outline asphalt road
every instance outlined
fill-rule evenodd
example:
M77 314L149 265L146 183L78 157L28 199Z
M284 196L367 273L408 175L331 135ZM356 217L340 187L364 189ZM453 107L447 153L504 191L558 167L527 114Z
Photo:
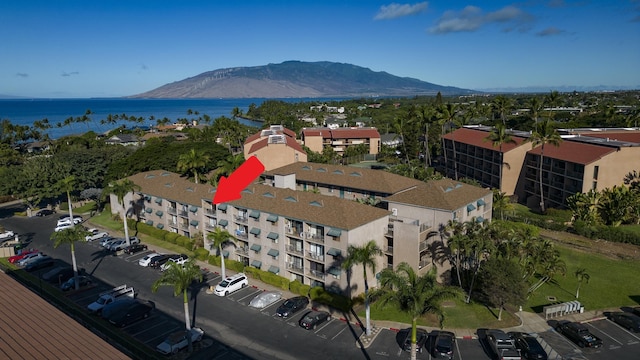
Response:
M313 330L305 330L298 326L298 321L306 311L302 311L287 319L279 318L274 312L284 299L264 309L258 310L247 306L251 300L262 291L259 284L253 284L226 297L219 297L205 292L208 286L218 284L220 276L214 273L207 273L205 283L193 288L190 294L189 307L193 325L205 329L205 339L195 347L192 359L404 359L410 359L409 353L401 350L400 345L403 341L397 332L384 329L367 349L360 349L357 340L363 331L358 327L335 318ZM99 293L113 287L124 284L134 287L140 298L154 301L157 309L149 318L125 327L121 330L148 345L151 352L170 333L184 328L184 314L181 296L173 297L173 287L163 287L156 293L151 292L151 285L160 275L159 271L139 266L137 261L147 253L116 256L101 249L97 241L90 243L77 243L76 255L79 266L96 279L97 286L70 296L70 300L84 307L94 301ZM556 332L550 331L539 334L555 351L566 359L617 359L628 360L637 359L640 355L640 335L631 333L608 320L601 320L588 323L592 332L603 339L605 346L599 349L581 349ZM16 209L0 208L0 224L19 234L21 240L31 242L30 246L40 250L64 263L71 264L71 255L68 245L54 249L49 238L58 218L56 214L43 218L27 218L10 216ZM487 359L494 357L479 340L457 339L456 344L456 359L474 360ZM423 351L417 359L432 359L428 351Z

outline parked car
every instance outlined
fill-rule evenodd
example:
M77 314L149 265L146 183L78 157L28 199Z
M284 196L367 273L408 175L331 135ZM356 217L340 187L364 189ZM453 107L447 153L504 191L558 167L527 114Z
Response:
M22 259L27 255L37 253L40 251L36 249L31 249L29 250L24 250L19 253L19 254L9 257L8 260L11 263L16 263Z
M68 266L60 266L50 270L42 275L42 280L46 282L53 283L61 285L63 283L67 281L74 276L74 272L72 267ZM83 271L78 271L81 272Z
M636 307L632 308L632 313L638 316L640 316L640 307Z
M46 256L39 257L25 265L24 269L29 272L53 266L55 263L55 259L49 256L45 255Z
M41 257L46 256L41 252L35 252L37 253L32 253L25 256L17 262L17 265L22 267L26 266L29 262L33 261L38 258Z
M159 267L161 271L165 271L173 263L180 265L182 265L188 261L189 259L188 255L182 254L172 254L174 255L170 255L169 259L163 264Z
M278 291L267 291L257 295L251 301L249 306L254 308L261 309L273 304L281 299L282 293Z
M124 253L129 254L134 254L138 252L145 251L148 249L147 245L141 244L131 244L133 245L128 246L123 249Z
M60 286L61 290L65 291L74 290L75 290L75 277L72 277L69 279ZM87 287L88 286L93 284L93 282L91 278L87 276L79 276L77 277L79 284L79 288Z
M608 314L608 318L622 327L630 331L635 332L640 332L640 316L636 315L632 313L624 312L613 312Z
M591 334L588 328L582 323L565 321L560 321L555 329L562 334L581 347L598 348L603 345L603 341L595 335Z
M106 243L112 241L117 240L116 238L109 236L105 237L104 237L99 240L99 246L104 247Z
M445 331L439 331L435 339L434 343L433 354L434 358L440 358L450 360L454 359L455 341L455 334L451 332Z
M192 343L201 341L204 335L204 331L200 328L195 327L188 330L184 330L176 332L171 334L161 343L157 345L156 350L163 354L175 354L188 346L189 337L190 335Z
M152 258L148 266L149 267L153 268L158 269L165 263L169 260L172 254L162 254L162 255Z
M109 237L108 240L107 240L103 242L101 240L101 245L105 250L109 250L112 244L116 242L121 240L122 239Z
M71 225L73 223L75 225L82 223L83 219L82 217L78 215L74 215L73 218L73 222L69 216L59 219L56 226L69 225Z
M422 353L425 344L428 338L428 334L425 330L417 328L416 333L416 349L418 353ZM403 343L403 351L411 351L412 334L412 329L410 328L405 330L407 334Z
M281 317L286 318L303 309L307 307L309 303L309 299L304 296L298 296L291 298L287 299L284 303L279 306L276 311L276 314Z
M132 323L148 317L151 312L155 309L155 302L137 299L130 304L117 309L108 316L107 320L116 326L123 327Z
M215 288L214 293L219 296L226 296L231 293L240 289L248 285L248 279L244 273L240 273L228 277L219 283Z
M100 316L104 319L108 319L111 315L132 304L136 299L134 298L124 297L126 298L120 298L113 302L104 306L102 309Z
M515 341L516 348L520 349L523 358L529 360L547 360L548 356L546 352L542 346L535 337L529 334L520 332L510 332L506 333Z
M69 219L68 218L70 217L69 214L64 214L59 216L59 220ZM82 216L78 215L73 215L74 219L78 219L81 220L83 219Z
M11 239L15 237L15 233L13 231L4 229L6 230L2 231L4 232L0 232L0 240L6 240Z
M55 211L48 209L40 209L35 215L39 217L42 217L54 214L55 212Z
M92 241L101 239L109 236L108 232L99 230L100 229L93 228L86 230L90 233L86 236L85 235L85 240L89 242Z
M164 255L166 254L158 253L151 253L149 254L148 254L139 260L138 263L139 265L144 267L148 267L152 260L157 257Z
M55 232L58 232L63 230L68 229L73 227L73 225L69 223L70 224L67 224L57 225L54 229Z
M331 319L331 315L325 311L309 311L300 319L299 324L302 327L308 330L317 328L317 326Z

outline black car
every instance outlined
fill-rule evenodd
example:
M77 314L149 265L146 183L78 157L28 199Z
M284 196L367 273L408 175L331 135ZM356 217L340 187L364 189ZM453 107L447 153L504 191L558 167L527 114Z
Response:
M632 313L638 316L640 316L640 307L636 307L632 308Z
M298 311L307 307L309 303L309 299L304 296L298 296L286 300L283 304L278 307L276 311L276 314L281 317L286 318L290 316Z
M118 308L114 311L111 311L107 318L108 321L118 327L123 327L137 321L148 317L151 311L155 309L155 302L136 299L134 301L124 306Z
M100 314L102 318L107 319L113 314L120 311L130 305L137 300L134 298L122 297L117 299L113 302L104 306Z
M452 359L454 358L455 338L455 334L451 332L445 331L439 331L436 336L434 344L433 353L434 358Z
M423 348L428 338L428 334L425 330L417 329L416 334L416 349L418 353L422 353ZM412 330L408 328L408 332L406 329L407 334L404 340L403 345L403 350L407 351L411 351L412 335Z
M580 347L598 348L603 346L603 340L590 333L589 329L583 324L578 322L560 321L557 326L556 330L575 343Z
M147 245L141 244L133 244L129 246L128 246L123 249L124 253L129 254L134 254L138 252L148 250Z
M53 266L55 264L55 260L51 257L46 255L44 256L39 258L25 265L24 269L29 272L38 270Z
M165 263L170 259L172 255L168 254L163 254L152 259L148 266L152 268L158 268Z
M508 335L515 341L516 348L520 349L522 355L524 359L531 360L547 360L548 356L546 352L542 346L535 337L526 333L518 332L509 332Z
M312 329L316 329L318 325L322 324L322 323L330 320L331 316L328 312L324 311L311 311L306 313L299 322L300 326L308 330Z
M72 277L69 279L60 286L61 290L65 291L74 290L75 290L75 279L76 278ZM93 282L90 277L86 276L78 276L77 278L79 282L79 288L82 288L91 285Z
M65 282L69 279L74 276L73 268L68 266L61 266L50 270L42 275L42 280L51 283L57 284L61 284Z
M640 332L640 316L631 313L625 312L615 312L608 314L608 318L622 327L630 331L635 332Z
M35 215L39 217L42 217L54 214L55 212L55 211L48 209L41 209L43 210L39 210Z

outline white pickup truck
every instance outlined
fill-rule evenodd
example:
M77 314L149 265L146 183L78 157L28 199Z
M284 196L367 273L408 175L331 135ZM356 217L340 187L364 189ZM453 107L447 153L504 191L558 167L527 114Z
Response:
M87 308L90 312L99 313L107 305L122 297L126 297L135 298L135 292L133 287L127 287L127 285L122 285L100 294L97 300L87 306Z

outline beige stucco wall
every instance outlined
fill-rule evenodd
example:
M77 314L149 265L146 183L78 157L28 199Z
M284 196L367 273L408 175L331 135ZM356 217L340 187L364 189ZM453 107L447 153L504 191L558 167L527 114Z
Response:
M323 137L321 136L306 136L305 135L303 144L309 148L312 151L316 152L321 153L323 149Z
M255 155L262 162L265 167L265 171L269 171L296 162L307 162L307 154L287 146L286 144L268 144L268 145L249 155Z
M504 153L502 168L502 176L500 189L508 196L510 196L516 193L516 187L523 167L526 154L531 148L531 144L525 143L509 151Z
M593 179L595 166L599 167L598 173L597 186L596 190L601 191L606 188L611 188L614 186L619 186L623 184L624 176L630 172L640 169L640 147L623 147L618 151L611 153L596 161L585 166L584 172L583 187L582 191L587 192L592 189L594 178Z

